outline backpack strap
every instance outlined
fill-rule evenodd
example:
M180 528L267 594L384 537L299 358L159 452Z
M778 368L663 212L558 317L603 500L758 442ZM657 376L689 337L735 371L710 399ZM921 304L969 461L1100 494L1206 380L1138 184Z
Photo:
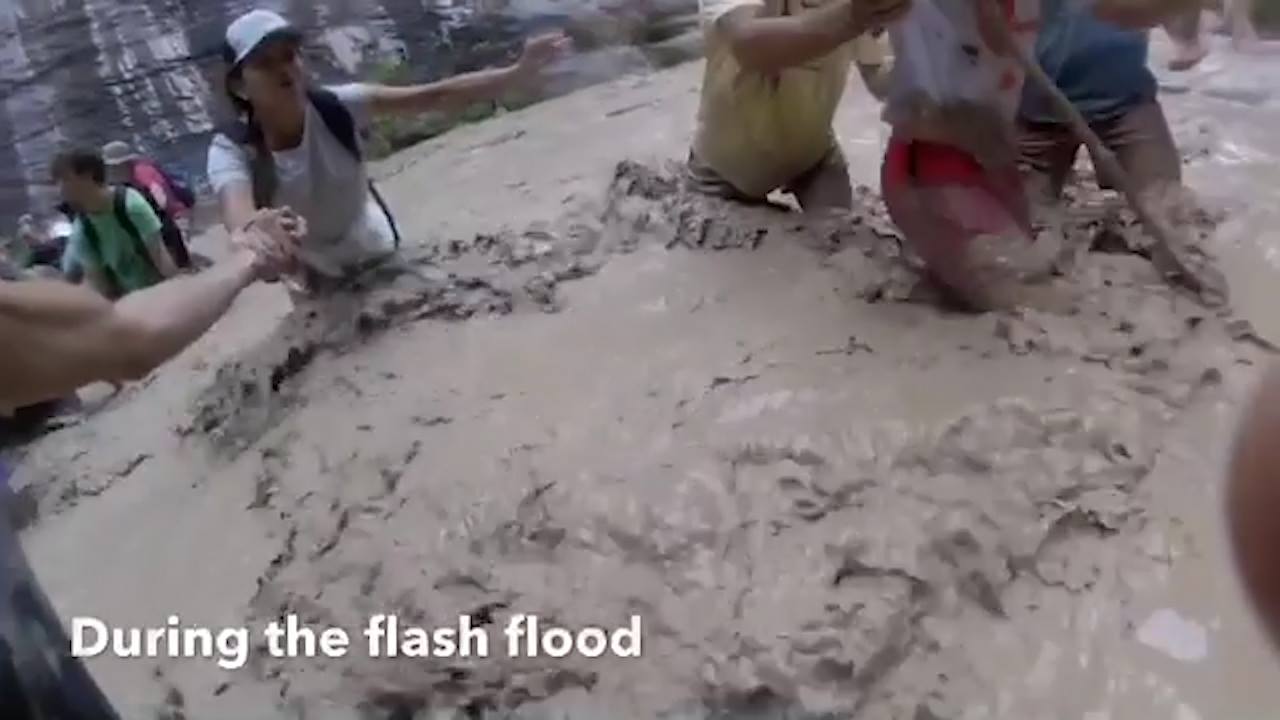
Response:
M394 217L372 180L369 180L369 190L372 196L387 220L393 234L394 244L395 249L399 250L401 243L401 236Z
M328 89L320 88L312 88L307 91L307 97L316 110L329 131L359 163L363 161L363 154L360 148L355 118L337 95Z
M144 199L160 221L163 229L167 230L169 225L173 224L172 218L166 209L162 206L159 203L151 193L150 189L139 183L131 181L123 184L121 187L131 189L140 194L143 199ZM125 219L129 220L131 226L133 221L128 217L127 206L125 206L126 212L122 215L117 214L123 225Z
M355 119L350 111L337 95L331 91L323 88L311 88L307 93L309 99L329 131L351 154L359 162L363 162L363 154L360 147ZM395 247L400 248L401 236L393 215L374 183L369 180L369 191L386 218L392 230Z
M250 155L251 178L255 207L259 209L272 206L278 182L274 160L260 133L256 133L244 122L227 125L219 132L247 150ZM352 156L358 162L363 163L363 155L360 145L355 118L338 96L331 91L323 88L314 87L307 90L307 100L316 110L326 128ZM400 248L401 236L393 215L374 183L369 180L369 191L391 226L396 249Z
M197 200L188 180L184 175L156 162L148 161L150 166L155 169L164 181L168 190L174 197L177 203L189 209L195 206Z
M128 185L115 186L113 193L113 210L116 221L137 243L142 243L141 235L128 212L127 199Z
M100 272L110 287L110 295L113 299L122 296L122 285L117 279L113 270L106 264L96 227L87 214L76 213L75 217L79 224L87 246L93 254ZM83 270L83 262L79 262L81 266Z
M141 256L156 278L163 277L151 256L145 240L130 216L128 211L127 200L128 193L132 188L128 185L116 186L114 191L113 205L116 222L131 236L135 243L135 249ZM148 193L133 189L137 192L141 192L145 200L150 198ZM155 206L152 198L149 205Z
M152 195L150 188L137 182L129 182L124 184L140 194L152 210L161 224L160 235L162 241L171 257L180 269L189 269L191 263L183 232L167 209Z

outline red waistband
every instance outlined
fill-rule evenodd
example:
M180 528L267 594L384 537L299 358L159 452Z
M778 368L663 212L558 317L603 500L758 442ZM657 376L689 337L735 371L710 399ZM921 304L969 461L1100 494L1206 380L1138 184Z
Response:
M887 147L885 160L886 170L895 179L911 180L919 184L977 185L983 184L987 174L984 169L972 155L953 146L929 141L892 138Z

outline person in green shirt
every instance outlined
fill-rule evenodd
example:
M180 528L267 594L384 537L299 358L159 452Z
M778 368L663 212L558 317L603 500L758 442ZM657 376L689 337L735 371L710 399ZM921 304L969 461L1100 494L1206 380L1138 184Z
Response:
M53 161L52 174L60 188L63 199L75 214L74 229L63 258L64 270L78 265L91 285L107 298L117 298L154 285L179 273L176 265L164 246L161 235L162 223L146 199L136 190L123 186L114 187L107 184L105 164L100 154L90 150L73 150L61 154Z

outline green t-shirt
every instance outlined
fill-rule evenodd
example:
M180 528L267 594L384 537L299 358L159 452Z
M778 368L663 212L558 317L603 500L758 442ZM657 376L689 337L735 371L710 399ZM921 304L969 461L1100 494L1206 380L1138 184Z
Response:
M150 257L146 256L143 244L118 222L115 211L113 197L113 207L104 212L87 215L87 222L92 222L97 240L97 248L93 247L82 226L86 218L76 219L68 251L86 270L99 273L114 281L121 293L128 293L155 285L163 280ZM142 240L155 250L165 252L161 239L161 221L146 200L134 189L128 187L125 191L125 210Z

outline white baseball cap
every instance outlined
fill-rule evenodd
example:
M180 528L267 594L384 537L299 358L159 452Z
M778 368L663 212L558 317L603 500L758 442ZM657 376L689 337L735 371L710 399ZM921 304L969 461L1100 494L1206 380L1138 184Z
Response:
M230 24L227 30L225 40L233 55L230 59L235 66L240 64L264 43L270 40L285 38L294 40L301 39L302 33L282 16L269 10L256 9L242 15Z
M103 158L104 164L109 167L123 165L133 161L139 159L139 155L134 150L128 143L121 141L112 141L103 146L101 153Z

